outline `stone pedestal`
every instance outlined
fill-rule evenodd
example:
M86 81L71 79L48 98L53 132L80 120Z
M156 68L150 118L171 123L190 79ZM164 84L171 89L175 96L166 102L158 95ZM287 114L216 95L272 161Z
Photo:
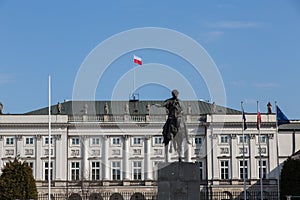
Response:
M200 199L200 167L198 163L177 162L173 163L159 163L158 168L158 200L191 200Z

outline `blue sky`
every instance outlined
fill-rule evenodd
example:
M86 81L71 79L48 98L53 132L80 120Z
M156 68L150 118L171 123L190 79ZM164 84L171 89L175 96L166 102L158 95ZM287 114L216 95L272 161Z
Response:
M144 0L80 1L39 1L29 0L25 1L5 0L0 0L0 100L4 105L4 113L22 113L47 106L47 76L51 73L52 81L52 100L53 104L72 98L73 85L78 71L86 56L100 43L113 35L133 28L150 27L162 27L178 31L196 40L207 52L211 57L220 71L225 87L228 107L240 109L240 102L243 101L246 112L256 112L256 101L260 101L260 110L266 113L266 105L270 100L273 105L276 100L283 111L289 118L300 119L300 108L298 104L300 97L298 93L300 68L300 2L296 0L230 1L148 1ZM113 63L99 84L96 94L96 99L110 99L112 90L122 75L132 69L132 55L136 54L143 58L143 63L159 63L173 67L190 80L197 93L197 98L212 101L205 84L201 77L193 76L194 72L186 61L168 53L157 50L144 49L123 55ZM141 99L164 99L169 97L169 89L153 85L146 85L138 90Z

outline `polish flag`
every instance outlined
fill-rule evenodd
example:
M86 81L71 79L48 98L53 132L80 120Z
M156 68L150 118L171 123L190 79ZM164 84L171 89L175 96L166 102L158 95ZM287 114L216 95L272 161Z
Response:
M262 122L261 115L261 114L258 110L257 117L257 129L259 130Z
M133 62L139 65L142 65L142 59L139 57L134 55Z

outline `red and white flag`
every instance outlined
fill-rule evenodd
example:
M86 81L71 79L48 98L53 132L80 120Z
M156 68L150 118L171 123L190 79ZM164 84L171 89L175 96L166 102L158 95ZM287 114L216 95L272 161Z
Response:
M260 130L260 127L262 122L261 115L260 111L258 111L257 116L257 129Z
M135 55L134 54L133 62L139 65L142 65L142 59L139 57Z

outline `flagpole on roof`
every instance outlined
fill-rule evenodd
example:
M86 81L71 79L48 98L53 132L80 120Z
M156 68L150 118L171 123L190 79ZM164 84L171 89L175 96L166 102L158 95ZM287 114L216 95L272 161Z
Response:
M51 77L49 74L48 79L48 200L52 199L51 198L51 165Z
M277 165L277 187L278 199L280 199L280 170L279 155L279 141L278 139L279 135L278 130L279 132L278 123L278 108L277 103L275 100L276 114L276 149Z
M258 136L259 152L259 157L260 173L259 171L260 175L260 189L261 199L263 199L263 181L262 183L263 175L262 164L261 147L261 136L260 132L261 116L259 106L259 101L257 101L257 122Z
M247 199L246 196L246 180L245 171L246 173L245 166L245 146L244 141L245 143L244 138L245 140L244 130L246 130L247 129L246 124L246 120L244 111L243 102L242 100L241 104L242 112L242 139L243 143L242 141L243 157L243 176L244 192L244 198L245 200Z

